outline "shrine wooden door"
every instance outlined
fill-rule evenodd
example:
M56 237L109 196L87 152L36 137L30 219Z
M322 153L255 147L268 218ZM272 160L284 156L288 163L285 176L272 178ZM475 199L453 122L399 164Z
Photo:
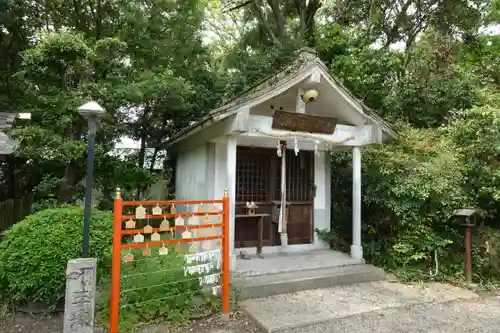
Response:
M302 151L296 156L293 150L289 149L286 155L286 199L290 204L287 228L288 240L288 244L308 244L312 242L313 234L313 214L314 180L314 156L312 151ZM281 194L281 158L276 158L275 186L274 196L275 200L280 200ZM276 245L281 245L279 234L276 228L275 240L276 238Z
M253 202L259 206L257 212L271 215L276 202L280 202L281 194L281 158L277 156L275 149L237 147L236 192L236 214L244 214L245 202ZM288 244L308 244L312 242L313 236L313 208L314 186L314 156L312 151L300 151L296 157L292 149L286 153L286 176L287 200L290 204L289 208L288 231ZM235 220L235 247L252 247L257 245L257 230L255 222L247 219ZM277 223L272 223L269 218L264 225L264 246L270 246L281 245Z

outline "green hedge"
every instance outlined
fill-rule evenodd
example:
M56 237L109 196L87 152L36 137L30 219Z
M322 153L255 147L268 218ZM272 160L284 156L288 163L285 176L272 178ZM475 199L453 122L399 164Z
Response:
M62 206L64 207L46 209L29 216L14 226L6 232L3 240L0 244L0 290L2 297L15 301L23 301L40 302L50 305L55 305L65 294L65 273L68 260L79 257L83 238L83 208L73 206ZM110 254L112 239L112 213L104 212L94 209L92 213L90 233L90 257L99 258L98 275L107 274L110 266Z

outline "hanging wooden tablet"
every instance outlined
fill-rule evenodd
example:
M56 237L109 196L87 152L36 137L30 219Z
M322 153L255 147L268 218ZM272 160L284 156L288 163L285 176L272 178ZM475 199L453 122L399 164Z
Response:
M188 219L188 223L186 224L191 225L199 225L199 218L200 217L192 215L194 216L192 216Z
M144 227L143 232L145 234L149 234L153 233L153 228L149 223L148 221L148 224Z
M181 235L183 239L188 239L192 238L192 233L190 231L186 230L187 231L184 231Z
M191 244L188 249L189 254L190 253L194 253L198 252L198 248L197 247L195 244Z
M137 207L135 212L136 218L137 219L144 219L146 214L146 208L145 208L141 205Z
M125 225L126 229L134 229L136 226L136 222L132 219L128 219L130 220L126 221Z
M212 249L212 241L207 241L207 240L202 242L201 246L204 251L208 251Z
M145 246L147 247L143 248L143 256L147 257L151 256L151 248L150 250L149 246Z
M217 218L216 219L218 224L224 223L223 222L223 216L221 215L217 215Z
M143 243L144 241L144 236L142 234L138 233L138 234L134 236L133 241L136 243Z
M168 231L170 229L170 225L169 221L164 218L160 224L159 226L159 230L162 231Z
M220 239L219 238L216 242L216 248L222 248L222 244L223 246L222 241L221 239Z
M168 249L163 243L162 247L159 248L158 254L161 256L169 255L168 254Z
M172 204L171 207L170 211L172 215L173 214L176 214L176 209L175 205Z
M218 212L219 211L217 205L214 204L213 208L212 206L212 212Z
M198 228L196 232L198 237L205 237L206 235L206 228Z
M123 257L123 261L126 263L130 263L130 262L134 261L134 255L130 253L129 253Z
M200 214L201 213L205 212L205 210L204 205L200 205L197 210Z
M185 223L184 219L180 216L176 218L175 221L175 226L184 226L185 224Z
M180 253L184 253L185 251L183 244L179 243L175 246L175 252Z
M218 236L218 232L216 228L210 228L208 231L208 235L211 236Z
M207 213L204 217L204 223L207 224L211 223L211 216L208 214Z
M162 215L162 208L157 204L152 210L152 214L155 215Z
M156 232L152 234L151 237L151 241L160 241L161 239L161 235L158 233Z

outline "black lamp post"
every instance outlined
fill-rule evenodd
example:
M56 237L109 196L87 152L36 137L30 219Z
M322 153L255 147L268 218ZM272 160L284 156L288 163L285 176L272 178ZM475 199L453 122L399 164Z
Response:
M82 257L87 258L89 254L89 241L90 225L91 207L93 183L94 151L96 130L97 120L105 111L99 104L93 101L91 101L78 108L78 112L88 121L88 148L87 159L86 182L85 188L84 219L83 238Z

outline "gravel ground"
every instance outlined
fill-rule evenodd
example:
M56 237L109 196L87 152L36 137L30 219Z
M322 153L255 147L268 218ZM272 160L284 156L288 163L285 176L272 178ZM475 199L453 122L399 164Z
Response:
M436 304L432 303L412 305L378 310L336 319L327 323L292 329L286 329L275 333L418 333L495 333L500 332L500 297L494 296L469 300L460 300ZM142 327L139 333L255 333L259 332L243 313L237 313L231 320L225 321L218 318L209 318L195 322L185 327L178 327L174 328L159 324ZM10 315L5 316L0 319L0 333L62 333L62 315L53 315L31 316L27 314L19 313L14 316Z
M147 325L139 329L139 333L234 333L248 333L259 332L243 313L236 312L229 321L220 319L219 317L212 317L203 319L192 323L184 327L172 327L162 324ZM15 315L7 315L0 318L0 333L61 333L63 330L62 320L63 318L62 314L48 315L31 315L24 313L18 313ZM101 333L103 330L96 330L96 333Z
M284 333L360 333L449 333L500 333L500 297L488 297L469 300L454 301L436 304L420 304L369 312L338 319L325 323L293 329L286 329L275 332Z

